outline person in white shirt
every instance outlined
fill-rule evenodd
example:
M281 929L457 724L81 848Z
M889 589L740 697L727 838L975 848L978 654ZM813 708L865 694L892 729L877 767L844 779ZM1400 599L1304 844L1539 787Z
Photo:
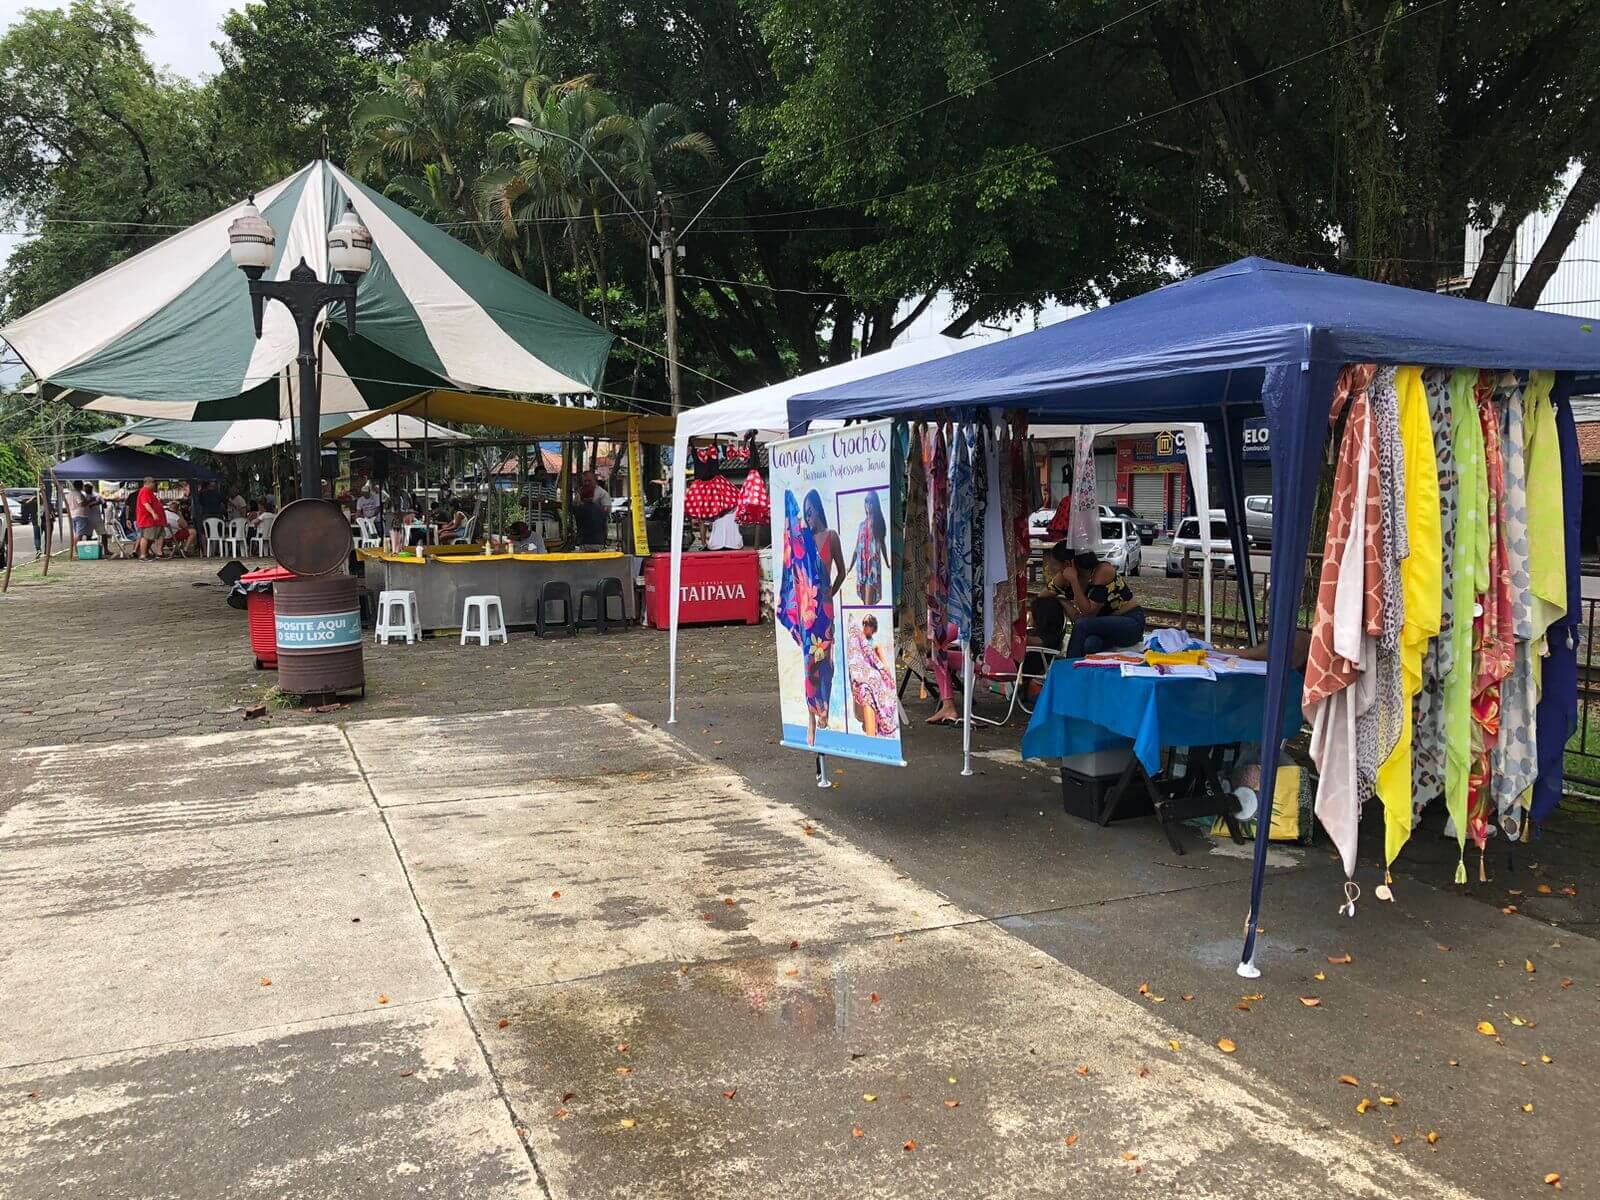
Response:
M596 474L593 470L585 470L582 475L580 481L580 489L593 488L593 498L601 507L606 515L610 515L613 505L612 496L598 482Z

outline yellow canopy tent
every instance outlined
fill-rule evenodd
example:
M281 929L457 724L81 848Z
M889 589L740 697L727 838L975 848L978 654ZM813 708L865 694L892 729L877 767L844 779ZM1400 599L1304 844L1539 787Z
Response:
M564 406L519 400L497 395L434 388L380 409L354 414L350 421L323 431L323 442L346 436L372 422L403 412L427 421L453 421L495 426L533 437L594 437L627 442L629 459L629 506L635 546L646 547L641 442L671 446L676 422L674 417L642 415L618 410Z

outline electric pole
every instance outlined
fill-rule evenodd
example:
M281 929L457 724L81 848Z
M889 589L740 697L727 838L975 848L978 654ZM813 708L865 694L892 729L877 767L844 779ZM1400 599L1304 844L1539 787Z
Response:
M671 411L674 416L680 414L682 407L681 371L679 363L675 277L676 260L680 252L673 229L671 202L663 193L658 192L659 244L663 273L665 319Z

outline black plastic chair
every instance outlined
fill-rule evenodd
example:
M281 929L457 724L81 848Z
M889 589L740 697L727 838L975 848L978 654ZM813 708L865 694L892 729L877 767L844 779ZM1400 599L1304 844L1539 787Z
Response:
M626 624L626 611L622 581L616 577L606 577L585 588L580 595L577 625L594 627L601 634L608 633L611 623L608 618L608 599L613 596L618 600L619 610L618 624ZM594 613L593 618L585 618L584 610L592 602Z
M545 582L542 587L536 617L536 634L540 637L546 636L548 605L554 602L560 602L562 609L561 625L566 636L574 636L577 632L576 615L571 587L567 581L556 580Z

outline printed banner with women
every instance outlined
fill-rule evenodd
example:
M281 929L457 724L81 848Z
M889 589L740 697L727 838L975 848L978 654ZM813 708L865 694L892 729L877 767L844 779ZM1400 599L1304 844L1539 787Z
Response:
M885 421L823 432L770 444L770 479L776 583L776 623L783 745L798 749L902 765L899 702L895 675L894 618L890 540L892 422Z

